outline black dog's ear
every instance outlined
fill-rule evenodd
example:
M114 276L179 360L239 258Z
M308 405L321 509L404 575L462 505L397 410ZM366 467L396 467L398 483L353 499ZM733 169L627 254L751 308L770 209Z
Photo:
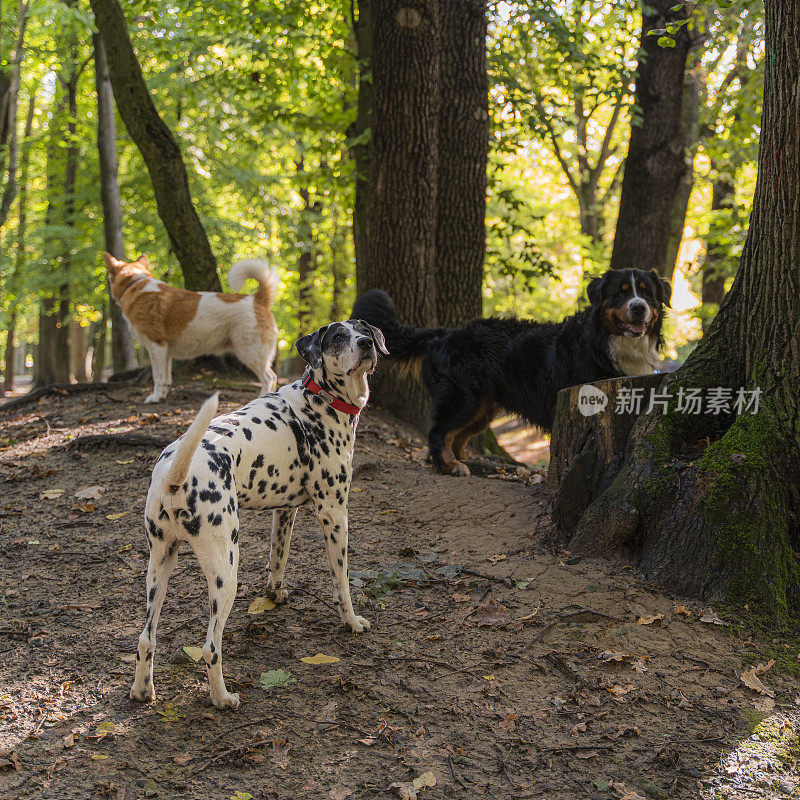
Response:
M389 352L386 346L384 336L381 330L377 327L370 324L364 320L358 320L370 331L371 337L376 347L379 352L384 355L389 355Z
M322 339L328 326L326 326L313 333L303 336L297 341L295 346L301 358L313 368L318 367L322 361Z
M598 306L601 298L601 291L606 281L607 273L601 277L594 278L587 286L587 294L592 307Z
M656 269L651 270L656 287L656 298L658 302L671 308L671 302L670 304L672 289L671 284L660 276Z

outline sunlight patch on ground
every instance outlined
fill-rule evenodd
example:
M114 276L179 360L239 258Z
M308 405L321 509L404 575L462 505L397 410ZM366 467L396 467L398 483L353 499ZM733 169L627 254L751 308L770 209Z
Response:
M797 733L800 728L800 714L775 714L764 719L756 725L752 734L720 761L717 778L710 779L715 785L703 796L713 800L727 800L740 797L744 791L749 796L767 797L800 798L800 779L796 770L800 759L800 740Z

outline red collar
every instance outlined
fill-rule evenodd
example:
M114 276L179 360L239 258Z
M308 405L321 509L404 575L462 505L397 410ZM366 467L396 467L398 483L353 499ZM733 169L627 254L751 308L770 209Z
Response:
M303 379L302 386L313 394L318 395L330 406L336 410L354 416L359 414L362 409L355 405L349 404L333 396L314 382L310 375L306 375Z

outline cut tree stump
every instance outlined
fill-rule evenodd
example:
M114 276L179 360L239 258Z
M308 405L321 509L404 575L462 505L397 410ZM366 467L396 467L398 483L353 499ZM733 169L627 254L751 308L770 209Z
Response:
M663 373L604 380L559 391L551 439L548 483L555 493L552 518L562 533L571 533L592 501L608 487L616 476L625 453L629 434L639 414L646 411L650 400L650 390L658 386L664 378ZM632 404L627 404L625 410L617 410L620 391L640 390L643 398L638 412L630 410Z

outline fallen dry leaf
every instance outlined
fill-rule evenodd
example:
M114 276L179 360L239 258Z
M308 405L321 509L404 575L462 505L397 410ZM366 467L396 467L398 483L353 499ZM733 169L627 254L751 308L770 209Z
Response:
M265 597L256 597L251 603L248 608L248 614L256 615L275 608L276 604L271 600Z
M83 487L76 491L74 496L78 499L83 500L99 500L106 487L99 485L91 485L93 486Z
M95 730L95 735L99 737L103 737L109 734L114 733L115 729L114 723L110 721L104 721L97 726Z
M749 667L740 675L740 679L743 684L752 690L764 695L771 697L775 697L775 691L772 689L764 685L759 678L755 667Z
M340 658L319 653L315 655L303 657L299 660L307 664L313 665L330 664L338 662Z
M202 657L202 649L198 646L183 646L182 650L191 660L195 662L199 662Z
M274 739L270 756L272 761L281 769L285 769L289 763L289 758L288 754L291 747L291 743L284 739Z
M594 758L598 756L599 754L598 750L582 750L575 753L575 757L579 759L585 760Z
M755 671L756 675L760 676L764 674L771 669L775 662L774 659L770 659L766 664L759 664L755 667Z
M620 662L632 656L630 654L619 651L604 651L598 654L598 659L605 662Z
M63 489L48 489L40 492L39 497L41 499L55 499L59 497L64 494L65 490Z
M120 519L125 516L128 512L126 511L124 512L120 512L106 515L105 519L111 520L115 520Z
M713 624L723 626L727 626L730 624L721 619L713 610L708 610L700 617L700 621L709 624Z
M683 605L675 604L673 607L673 613L684 616L689 617L692 615L692 611Z
M640 617L637 621L637 625L650 625L663 619L665 615L658 613L654 613L656 614L652 614Z
M463 594L455 593L451 596L454 602L468 602L470 599L469 595ZM800 655L798 657L800 660Z
M436 785L436 775L431 771L426 771L413 780L414 787L418 790L427 787L432 787Z

